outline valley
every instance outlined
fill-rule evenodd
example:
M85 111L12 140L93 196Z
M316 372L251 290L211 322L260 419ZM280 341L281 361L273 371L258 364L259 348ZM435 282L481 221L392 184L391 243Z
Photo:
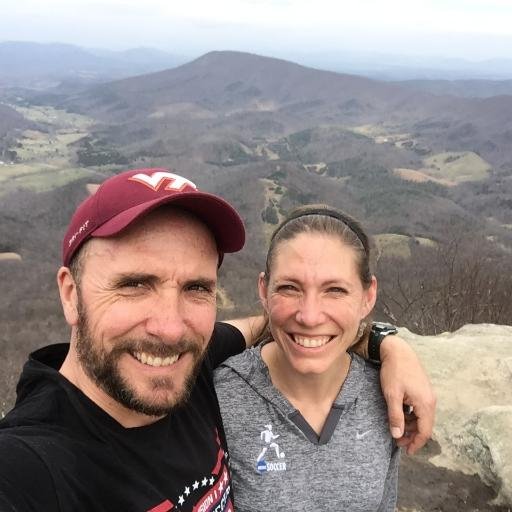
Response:
M10 148L11 153L15 158L9 162L3 162L0 168L0 196L21 188L40 192L59 187L90 174L87 170L76 166L76 151L73 145L88 135L88 131L93 124L93 120L81 115L72 113L46 106L35 106L29 107L9 105L40 129L23 130L13 141Z

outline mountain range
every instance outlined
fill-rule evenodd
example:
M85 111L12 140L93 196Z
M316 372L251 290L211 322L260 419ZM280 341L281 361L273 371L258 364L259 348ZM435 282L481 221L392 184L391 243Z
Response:
M505 254L512 246L512 95L472 98L430 92L408 84L384 82L364 77L314 69L282 60L245 53L224 51L213 52L174 68L103 83L32 90L11 87L1 92L4 129L0 174L1 251L21 254L23 262L35 271L44 259L44 271L39 269L38 280L57 264L59 237L76 202L88 194L88 185L124 168L170 167L234 203L245 219L249 234L247 246L239 257L221 269L229 282L224 309L235 303L240 313L250 311L256 300L253 283L256 269L260 268L269 231L290 208L306 202L327 202L338 206L363 219L370 230L386 243L400 244L407 255L421 243L435 244L456 232L481 231ZM18 285L12 291L18 296L26 288Z

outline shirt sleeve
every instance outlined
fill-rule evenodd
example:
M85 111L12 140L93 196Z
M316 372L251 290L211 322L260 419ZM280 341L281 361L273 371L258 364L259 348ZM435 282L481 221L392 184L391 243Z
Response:
M398 474L400 458L400 447L395 446L393 450L384 485L384 493L379 507L377 512L393 512L396 510L397 498Z
M241 332L235 327L229 324L217 322L215 326L209 346L208 355L212 369L217 367L223 362L230 357L241 353L246 347L246 342Z
M29 446L15 436L3 435L0 439L0 512L38 512L42 510L56 512L60 510L52 478L45 464Z

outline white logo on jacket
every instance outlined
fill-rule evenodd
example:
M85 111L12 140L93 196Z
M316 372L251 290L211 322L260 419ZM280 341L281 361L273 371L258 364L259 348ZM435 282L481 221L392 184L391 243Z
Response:
M283 459L285 458L285 453L280 449L279 445L276 441L280 436L272 431L272 425L268 423L260 434L260 438L265 444L258 456L256 462L256 468L259 473L263 473L271 471L286 471L286 463ZM270 447L269 454L272 458L277 458L277 461L268 461L264 458L267 453ZM273 452L275 452L275 457L274 457Z

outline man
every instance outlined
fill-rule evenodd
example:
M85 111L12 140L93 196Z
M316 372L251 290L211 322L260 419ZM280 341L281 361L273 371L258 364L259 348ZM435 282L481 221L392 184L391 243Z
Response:
M159 168L124 172L105 181L75 212L63 242L63 263L57 277L65 319L71 327L71 344L51 345L33 353L24 368L18 387L17 405L0 424L0 511L126 511L163 512L179 510L233 511L231 486L223 428L212 380L212 370L226 358L243 350L251 322L239 322L239 330L227 324L215 324L215 305L217 270L226 252L237 252L244 244L244 225L235 210L221 198L199 191L191 181ZM396 371L396 361L403 361L416 372L419 367L413 356L400 346L401 356L383 361L383 373ZM402 402L401 383L389 387L395 405ZM420 409L425 405L413 388L409 400ZM422 373L413 383L425 389ZM386 342L388 352L397 341Z

